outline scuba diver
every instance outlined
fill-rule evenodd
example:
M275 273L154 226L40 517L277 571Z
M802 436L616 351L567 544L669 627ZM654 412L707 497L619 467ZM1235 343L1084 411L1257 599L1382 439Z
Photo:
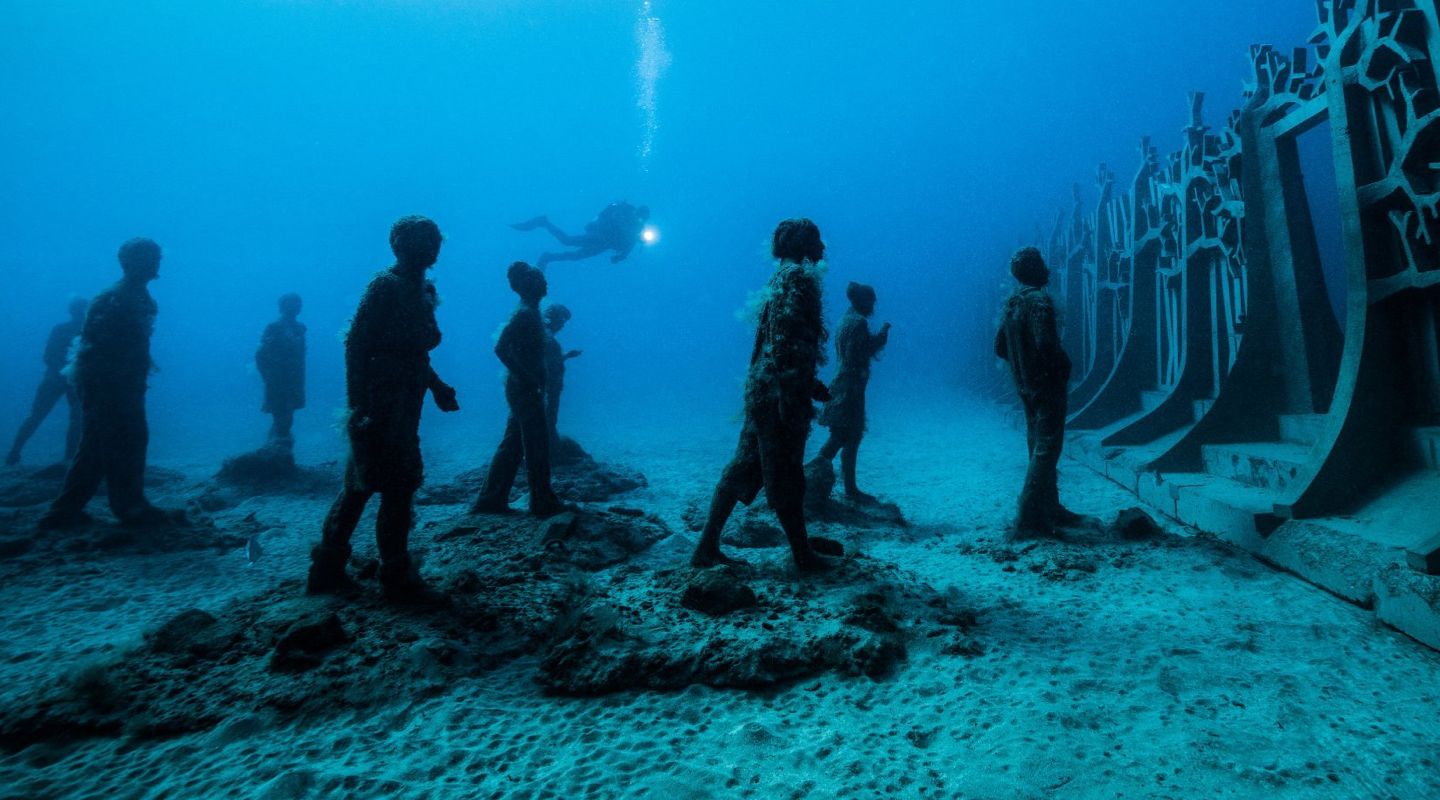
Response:
M1009 271L1021 285L1006 301L994 345L996 356L1007 361L1025 413L1030 461L1020 498L1017 517L1006 538L1012 540L1053 537L1056 527L1081 523L1086 519L1064 507L1059 500L1057 467L1064 441L1068 384L1073 366L1060 341L1053 301L1043 288L1049 283L1050 272L1039 250L1029 246L1014 253Z
M786 535L797 570L807 572L829 568L836 563L814 550L806 528L804 501L806 482L804 467L805 446L815 412L813 401L829 402L830 390L817 377L827 335L823 321L821 275L825 246L817 226L808 219L791 219L781 222L773 234L772 252L777 264L764 293L744 393L744 421L735 455L720 476L691 565L700 568L743 563L724 555L720 548L721 534L737 503L751 504L762 488Z
M559 253L545 252L534 265L542 270L550 262L586 260L613 249L614 253L610 260L613 265L625 260L637 244L643 240L650 210L644 206L636 207L625 201L618 201L610 204L585 226L584 233L576 235L567 234L543 215L511 226L514 230L527 231L542 228L548 231L563 245L576 249Z
M859 490L856 478L857 453L866 428L865 395L872 363L889 341L890 322L884 323L878 332L871 333L868 319L874 312L876 301L875 289L867 285L851 282L845 291L852 306L842 318L835 337L839 366L830 386L832 398L824 407L818 419L819 424L830 429L830 435L814 461L827 464L840 454L845 495L855 502L874 503L876 498Z
M74 298L69 305L70 319L55 326L50 333L43 354L45 373L36 391L30 414L20 426L5 462L8 467L19 463L24 446L62 397L67 400L68 424L65 447L65 461L70 461L78 448L81 428L81 415L76 392L63 372L68 360L71 346L80 333L84 323L88 304L84 298Z

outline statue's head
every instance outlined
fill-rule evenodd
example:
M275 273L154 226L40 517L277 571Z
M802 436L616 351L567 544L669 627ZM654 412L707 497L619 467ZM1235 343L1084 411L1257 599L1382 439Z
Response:
M413 267L428 268L437 261L443 239L437 224L424 216L406 216L396 221L391 229L389 237L390 245L399 265Z
M160 246L153 240L146 238L133 238L122 244L117 255L123 271L127 278L136 278L142 280L151 280L157 277L162 254Z
M847 285L846 296L856 311L865 316L869 316L873 313L877 298L873 287L853 281Z
M507 278L510 286L525 302L537 302L547 294L548 286L544 273L540 270L523 261L516 261L510 265L507 271Z
M795 218L782 221L775 230L772 242L772 254L776 259L798 263L811 262L818 262L824 258L825 248L818 228L811 220L803 218Z
M561 304L552 304L547 307L544 312L544 319L549 330L553 333L557 333L562 330L572 317L570 310L565 306Z
M287 319L295 319L301 313L302 307L302 298L297 293L288 293L279 297L278 306L280 315Z
M71 298L68 304L68 311L73 320L83 320L88 309L88 299L76 296Z
M1048 284L1050 275L1049 270L1039 249L1034 247L1025 247L1017 251L1011 259L1010 272L1015 279L1024 285L1039 288Z

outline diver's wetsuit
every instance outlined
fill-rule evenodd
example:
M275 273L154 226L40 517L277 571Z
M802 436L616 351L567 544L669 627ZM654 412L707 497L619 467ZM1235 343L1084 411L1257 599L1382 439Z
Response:
M71 346L83 327L83 319L71 319L54 327L47 340L43 355L45 373L36 391L30 413L19 428L6 461L10 464L18 463L24 446L62 397L67 401L68 417L64 459L71 460L78 448L82 426L82 415L75 389L63 373L68 360Z
M584 260L614 250L610 263L618 263L628 257L639 241L644 228L646 216L636 207L627 202L617 202L608 206L592 221L586 225L584 233L577 235L568 234L544 216L511 226L518 230L532 230L538 227L549 231L560 244L577 249L559 253L545 252L536 262L536 267L543 269L548 263Z
M292 429L295 411L305 408L306 325L293 318L283 317L265 328L254 360L264 382L265 394L262 412L272 415L273 422L269 437L271 442L286 445L293 444Z
M1030 462L1020 498L1016 529L1023 533L1046 533L1050 531L1060 510L1057 468L1063 445L1067 403L1067 388L1072 365L1060 342L1053 301L1042 288L1026 286L1019 289L1007 300L995 342L996 355L1007 361L1025 412Z

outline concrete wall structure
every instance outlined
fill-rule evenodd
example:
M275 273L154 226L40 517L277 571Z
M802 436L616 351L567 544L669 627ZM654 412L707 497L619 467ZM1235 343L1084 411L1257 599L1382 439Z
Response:
M1069 451L1173 518L1230 540L1352 601L1375 609L1388 622L1440 649L1440 335L1440 93L1437 89L1440 23L1435 0L1317 0L1318 30L1307 46L1285 54L1270 45L1253 47L1244 105L1216 128L1207 123L1203 95L1193 95L1180 149L1166 156L1142 139L1139 166L1121 193L1106 165L1097 172L1098 202L1087 211L1078 195L1046 244L1075 369ZM1329 297L1309 199L1313 190L1339 193L1345 298ZM1336 185L1306 187L1300 137L1329 133Z

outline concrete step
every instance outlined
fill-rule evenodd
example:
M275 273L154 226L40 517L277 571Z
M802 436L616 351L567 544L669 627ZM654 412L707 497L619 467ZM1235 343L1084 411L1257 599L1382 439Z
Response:
M1171 393L1167 390L1155 390L1144 390L1140 391L1142 407L1147 410L1153 409L1159 406Z
M1205 416L1216 401L1212 399L1195 400L1193 406L1194 414L1194 418L1197 422Z
M1425 573L1440 562L1436 555L1440 543L1429 520L1440 518L1440 471L1418 471L1384 491L1383 496L1342 518L1285 521L1274 513L1275 492L1206 473L1111 472L1112 467L1135 457L1122 447L1100 459L1101 449L1070 452L1137 493L1146 503L1181 523L1207 531L1244 548L1262 560L1290 572L1362 607L1373 608L1379 620L1440 651L1440 576ZM1308 448L1296 444L1263 443L1230 445L1230 455L1249 459L1285 450L1291 456L1307 454ZM1223 459L1225 453L1208 454ZM1416 442L1430 437L1417 435Z
M1440 469L1440 427L1411 428L1408 439L1411 451L1410 455L1418 465L1422 465L1429 469Z
M1322 432L1327 416L1322 414L1293 414L1279 416L1280 437L1283 441L1310 446L1318 440Z
M1273 492L1206 473L1166 473L1156 478L1153 473L1138 481L1138 493L1143 500L1181 522L1215 534L1237 545L1252 550L1260 547L1267 536L1280 523L1273 514L1275 497Z
M1309 456L1310 447L1288 442L1254 442L1245 443L1202 445L1202 459L1206 473L1240 482L1246 485L1279 493L1283 493L1299 475Z

